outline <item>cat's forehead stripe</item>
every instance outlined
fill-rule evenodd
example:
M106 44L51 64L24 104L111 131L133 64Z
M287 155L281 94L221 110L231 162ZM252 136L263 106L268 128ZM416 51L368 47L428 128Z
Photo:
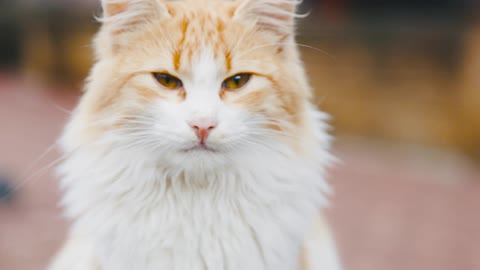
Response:
M173 55L173 66L175 71L179 71L184 63L187 64L192 62L193 58L200 57L204 52L200 50L203 47L211 47L212 49L214 58L220 59L223 58L226 70L230 71L232 67L232 56L230 51L224 48L228 48L224 35L225 22L219 18L215 18L211 16L207 18L202 18L195 16L185 17L180 23L181 37L176 45L176 49Z
M188 27L189 27L189 20L186 18L182 20L181 25L182 32L182 36L180 40L176 46L177 50L174 52L173 61L175 71L179 71L181 64L181 60L184 44L186 39Z

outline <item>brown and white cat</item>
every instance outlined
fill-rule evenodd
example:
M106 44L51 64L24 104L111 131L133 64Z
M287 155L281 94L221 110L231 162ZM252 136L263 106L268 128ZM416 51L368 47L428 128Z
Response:
M325 195L330 190L324 179L325 168L331 160L328 150L330 138L326 132L326 115L316 110L310 103L311 91L294 39L297 0L103 0L102 26L95 40L96 63L91 72L85 93L66 128L60 144L67 157L60 168L66 213L73 222L68 241L49 269L55 270L340 270L332 235L319 213L326 203Z

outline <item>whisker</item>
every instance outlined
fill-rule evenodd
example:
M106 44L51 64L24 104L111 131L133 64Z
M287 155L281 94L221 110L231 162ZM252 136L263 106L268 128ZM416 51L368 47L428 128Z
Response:
M14 186L14 191L16 191L23 187L27 184L33 181L37 177L41 176L45 173L50 169L65 159L66 159L67 155L62 155L61 157L53 161L47 165L40 169L36 172L27 177L18 184Z
M53 150L57 146L57 142L56 142L52 144L44 150L42 154L35 159L20 176L20 178L23 178L27 176L39 162Z
M55 108L64 113L68 115L71 115L72 113L73 112L65 108L54 102L51 102L51 103Z
M249 53L254 50L271 46L282 45L288 45L292 43L283 42L279 42L277 43L269 43L256 46L244 52L238 56L239 58L248 53ZM296 43L296 45L302 47L314 50L323 54L327 56L333 60L333 61L337 61L336 57L333 55L319 48L313 46L307 45L306 44Z

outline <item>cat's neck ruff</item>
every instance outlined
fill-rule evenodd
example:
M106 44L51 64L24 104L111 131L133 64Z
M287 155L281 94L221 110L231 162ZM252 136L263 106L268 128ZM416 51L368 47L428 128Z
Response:
M64 204L68 215L76 220L73 230L91 236L101 263L108 270L129 270L134 269L151 270L232 269L253 270L262 269L289 270L298 268L298 255L303 238L318 210L324 203L324 194L329 190L322 177L324 164L328 161L328 153L321 151L315 159L304 159L272 152L242 160L218 171L178 171L152 163L149 157L136 152L122 154L118 151L95 148L73 152L60 169L65 191Z

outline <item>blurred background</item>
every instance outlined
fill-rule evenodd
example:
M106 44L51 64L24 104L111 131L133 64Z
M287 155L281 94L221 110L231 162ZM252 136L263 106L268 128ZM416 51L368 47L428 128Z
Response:
M342 161L331 169L329 180L336 191L327 214L335 230L346 269L359 270L453 269L480 270L480 130L480 0L438 0L434 1L394 0L304 0L301 10L311 14L300 22L298 39L316 95L316 104L332 115L332 132L337 138L333 151ZM64 238L66 225L57 206L58 197L57 178L51 173L59 154L52 147L80 94L83 81L92 63L90 40L98 27L93 16L100 14L99 0L0 0L0 269L28 270L43 269Z

